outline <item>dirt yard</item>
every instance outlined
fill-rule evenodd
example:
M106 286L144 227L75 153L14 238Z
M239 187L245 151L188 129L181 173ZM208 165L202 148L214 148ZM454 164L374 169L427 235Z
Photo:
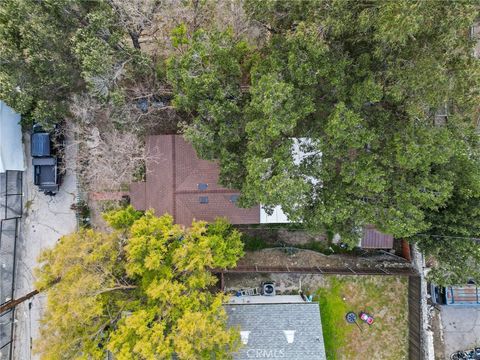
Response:
M316 251L299 249L270 248L272 249L264 249L256 251L246 251L245 256L237 262L239 266L270 266L313 267L317 266L338 267L348 266L353 268L358 267L365 267L378 265L382 263L394 264L408 266L404 260L391 255L381 254L372 256L367 254L363 256L359 255L339 254L326 255Z

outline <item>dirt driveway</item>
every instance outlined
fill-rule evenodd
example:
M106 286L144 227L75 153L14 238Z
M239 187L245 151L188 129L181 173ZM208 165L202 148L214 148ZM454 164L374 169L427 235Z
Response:
M24 140L27 170L23 175L24 203L24 212L20 227L17 249L17 263L15 297L20 297L35 289L34 282L33 270L37 265L36 259L42 250L53 246L61 236L76 230L77 224L75 213L70 207L76 200L76 177L72 171L67 170L63 183L58 194L53 197L41 194L33 184L33 178L30 153L29 137L25 136ZM29 306L29 301L17 306L15 314L16 322L15 326L13 358L25 360L38 358L32 354L32 342L38 335L39 323L45 302L45 298L41 294L34 297ZM67 163L72 161L74 154L74 149L70 147L67 138L66 159Z

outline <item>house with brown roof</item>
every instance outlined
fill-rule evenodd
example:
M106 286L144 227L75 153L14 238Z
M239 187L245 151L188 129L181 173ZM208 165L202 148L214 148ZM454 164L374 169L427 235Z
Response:
M223 187L219 184L219 168L216 162L200 159L191 145L179 135L156 135L147 137L146 146L147 155L146 168L146 181L132 183L130 187L131 204L138 210L154 209L157 215L168 213L172 215L176 223L188 226L194 219L211 222L218 217L226 217L233 224L284 223L290 222L279 206L275 207L270 215L259 205L246 209L237 206L237 200L240 194L237 190L230 189ZM393 245L393 236L381 233L372 226L366 226L360 243L362 248L372 248L391 249ZM304 155L301 151L299 143L307 139L296 139L292 153L293 161L297 161Z
M238 207L236 203L240 194L237 190L228 189L218 184L219 168L215 162L200 159L191 145L178 135L148 136L147 141L146 181L132 183L130 187L131 204L138 210L154 209L157 215L168 213L172 215L177 224L190 225L193 219L211 221L218 217L227 217L232 224L253 224L260 223L260 205L247 209Z

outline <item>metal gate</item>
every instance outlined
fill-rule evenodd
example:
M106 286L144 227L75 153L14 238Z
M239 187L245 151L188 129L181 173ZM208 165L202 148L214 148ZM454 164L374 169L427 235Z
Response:
M20 222L23 210L23 194L22 184L23 172L19 171L6 171L6 173L0 173L0 305L6 304L13 299L15 283L15 269L17 241ZM12 350L14 311L12 308L0 314L0 360L12 359Z

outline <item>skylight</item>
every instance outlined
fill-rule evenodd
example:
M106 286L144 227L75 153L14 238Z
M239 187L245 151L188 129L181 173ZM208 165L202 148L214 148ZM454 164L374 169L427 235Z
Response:
M295 330L283 330L285 336L288 343L290 344L294 342L294 340Z
M248 343L250 331L240 331L241 340L244 345L247 345Z

